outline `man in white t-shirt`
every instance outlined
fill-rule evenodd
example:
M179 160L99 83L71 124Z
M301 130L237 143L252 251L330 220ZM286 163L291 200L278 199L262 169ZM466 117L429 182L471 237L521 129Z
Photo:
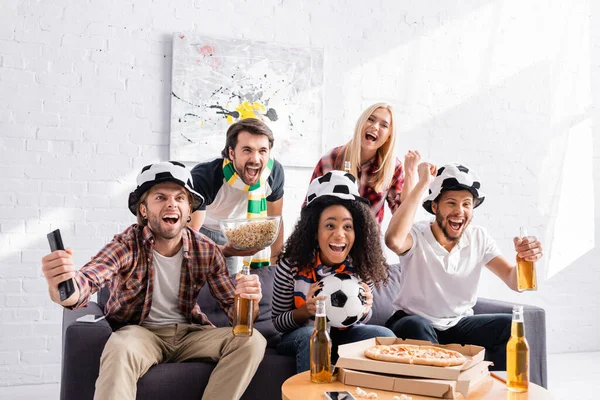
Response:
M395 312L385 324L399 337L426 340L435 343L457 343L481 345L490 351L499 346L505 346L510 336L511 314L472 315L477 298L477 289L482 269L485 265L512 289L517 291L517 270L501 253L494 240L482 227L470 225L474 208L480 205L484 199L479 179L473 171L462 165L450 164L438 169L429 163L421 163L418 168L419 181L392 217L385 236L387 246L401 257L401 285L398 296L394 302ZM514 238L514 245L519 257L535 262L542 257L541 243L534 237L521 238ZM435 215L435 222L424 221L413 224L417 208L424 193L429 188L429 193L422 205L430 213Z

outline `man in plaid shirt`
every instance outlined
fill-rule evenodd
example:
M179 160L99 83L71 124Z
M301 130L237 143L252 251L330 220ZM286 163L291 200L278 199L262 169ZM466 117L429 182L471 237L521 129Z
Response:
M105 307L106 319L114 326L123 326L111 335L102 353L99 376L96 385L95 399L135 399L138 379L145 374L152 365L162 362L179 362L194 358L228 359L217 363L202 397L206 399L240 399L265 354L266 340L257 330L249 337L234 337L231 328L216 328L209 321L196 302L200 289L206 284L210 285L211 292L232 322L233 316L234 296L237 294L254 302L254 318L258 316L258 304L263 295L257 275L236 276L237 284L230 278L224 256L213 241L186 226L192 212L202 205L204 198L193 189L191 175L184 165L176 162L163 162L144 167L137 179L138 186L129 196L129 209L137 216L138 222L119 234L78 271L74 270L71 250L51 252L42 259L42 268L48 283L50 296L53 301L67 308L78 308L86 306L91 295L107 284L110 289L110 297ZM75 293L61 303L57 285L68 279L74 279Z

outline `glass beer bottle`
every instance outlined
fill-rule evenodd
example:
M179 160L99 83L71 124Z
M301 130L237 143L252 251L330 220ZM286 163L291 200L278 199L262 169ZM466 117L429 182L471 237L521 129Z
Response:
M325 310L325 302L322 300L317 300L316 305L316 310L314 330L310 340L310 380L314 383L330 383L332 378L331 359L331 349L332 345L330 336L327 330L327 320Z
M513 308L513 313L511 327L511 336L507 344L507 389L514 392L525 392L528 390L529 376L529 347L525 335L523 312L523 307L514 305Z
M516 259L517 263L517 283L519 291L530 290L536 290L537 288L535 265L535 263L521 258L517 255ZM527 237L527 232L522 226L520 229L519 237L523 238Z
M349 173L351 173L351 165L350 161L344 161L344 172Z
M253 300L242 298L238 295L235 295L234 304L234 311L233 332L234 336L252 336L253 330ZM250 275L250 269L249 265L243 265L241 273L244 275Z

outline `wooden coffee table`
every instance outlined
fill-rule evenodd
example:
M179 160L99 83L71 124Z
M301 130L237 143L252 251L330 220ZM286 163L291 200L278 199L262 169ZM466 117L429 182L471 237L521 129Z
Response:
M324 400L324 391L339 390L346 390L352 393L356 397L355 392L356 386L349 386L337 381L327 384L316 384L310 382L310 373L308 371L295 375L285 381L282 387L282 400ZM550 393L545 389L532 383L529 384L529 391L526 393L512 393L507 390L505 383L497 379L490 377L475 388L468 398L468 400L539 400L552 399ZM368 392L374 392L378 394L378 400L392 400L394 396L399 396L399 393L390 392L377 389L362 388ZM429 397L407 394L414 400L434 399L433 397ZM458 395L458 399L465 399L462 395Z

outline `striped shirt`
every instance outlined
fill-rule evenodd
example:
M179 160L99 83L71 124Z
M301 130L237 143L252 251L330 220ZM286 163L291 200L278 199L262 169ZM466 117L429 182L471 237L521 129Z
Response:
M306 273L298 273L298 267L290 265L285 259L280 259L277 264L274 281L272 309L272 321L275 327L279 332L286 333L301 327L293 320L293 310L297 308L295 302L300 297L305 299L308 292L312 284L305 279ZM332 268L327 272L323 271L322 275L316 275L320 280L336 271ZM360 322L367 322L370 318L372 313L370 309L368 314ZM373 292L375 286L370 282L366 282ZM311 323L309 319L305 326Z
M370 203L371 208L380 226L384 217L384 205L386 201L392 213L400 206L399 194L401 193L404 183L404 169L399 159L395 158L395 170L390 185L381 192L376 192L371 184L371 180L374 176L379 167L379 159L376 157L361 165L358 173L357 182L361 196L365 197ZM321 158L314 169L311 181L320 176L332 170L343 170L343 166L345 146L341 146L333 149Z
M142 228L138 225L134 224L121 233L114 236L113 240L106 245L85 265L76 274L75 279L80 291L80 298L74 308L86 307L91 296L101 288L108 285L110 294L104 310L107 320L117 325L140 324L148 317L151 307L155 272L153 265L152 256L155 240L151 230L147 227ZM182 230L182 246L183 258L179 285L178 304L179 309L188 322L206 325L211 323L196 302L200 289L207 283L213 296L227 315L231 323L233 316L233 311L235 284L233 279L229 276L224 256L215 244L205 236L189 228Z

